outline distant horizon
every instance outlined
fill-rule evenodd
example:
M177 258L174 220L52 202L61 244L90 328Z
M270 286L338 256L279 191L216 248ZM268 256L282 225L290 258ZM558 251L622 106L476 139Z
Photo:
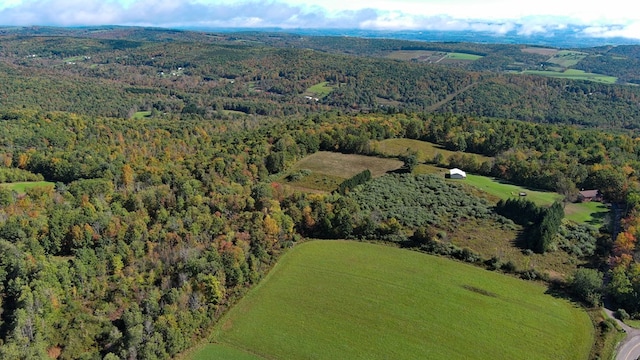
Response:
M534 4L507 0L488 0L481 2L473 0L399 0L395 1L375 0L326 0L317 3L300 0L183 0L4 0L0 5L0 22L8 26L45 26L68 27L109 25L169 28L204 28L217 29L238 28L265 29L274 28L297 31L308 29L355 29L365 31L455 31L499 35L515 35L523 37L549 36L567 29L578 29L578 35L590 38L640 40L640 12L626 11L628 2L621 0L609 0L605 6L599 2L540 0Z
M0 24L0 30L14 28L36 29L41 28L74 29L113 28L128 28L157 29L171 31L187 31L217 33L252 32L263 32L282 33L306 36L344 36L368 38L382 38L426 42L461 42L507 44L520 44L561 48L584 48L601 46L640 45L640 39L590 37L583 34L578 27L572 26L549 33L544 34L522 35L514 31L503 34L496 34L489 31L478 32L460 31L420 30L380 30L333 28L292 28L270 27L212 27L194 26L172 27L110 24L100 25L85 25L67 26L41 25L21 26Z

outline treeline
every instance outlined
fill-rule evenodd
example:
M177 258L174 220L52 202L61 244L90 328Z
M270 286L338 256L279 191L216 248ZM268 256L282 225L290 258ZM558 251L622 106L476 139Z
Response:
M346 180L339 184L337 192L343 195L347 194L351 190L357 186L365 183L370 180L371 180L372 176L370 170L367 169L363 171Z

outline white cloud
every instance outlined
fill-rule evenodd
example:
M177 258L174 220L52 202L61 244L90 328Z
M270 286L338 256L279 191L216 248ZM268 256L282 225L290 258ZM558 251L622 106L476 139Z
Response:
M385 30L421 30L478 31L502 34L513 32L525 36L548 33L572 25L590 26L584 32L585 36L610 37L617 36L640 39L640 16L633 11L624 11L627 0L608 0L606 6L589 0L585 0L578 5L572 2L553 0L540 0L526 4L511 0L486 0L482 2L475 0L328 0L314 3L300 0L188 0L184 1L166 0L0 0L0 25L55 25L59 26L115 24L120 25L147 25L170 27L190 26L197 27L269 27L296 28L355 28Z
M629 24L625 25L603 26L594 26L585 28L583 32L586 36L607 38L618 37L634 39L640 39L640 23L636 22Z

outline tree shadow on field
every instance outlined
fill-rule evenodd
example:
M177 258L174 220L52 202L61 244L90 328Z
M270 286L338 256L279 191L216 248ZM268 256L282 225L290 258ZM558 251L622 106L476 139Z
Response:
M602 211L599 211L590 213L591 219L585 222L587 223L594 226L598 225L605 224L607 223L606 218L610 215L608 209L605 208L607 207L601 206L606 210Z
M397 169L387 171L388 174L408 174L412 172L410 170L404 167L402 167Z
M527 230L526 228L518 232L516 237L512 242L513 246L514 246L522 250L526 250L529 249L528 244L527 234Z
M578 298L572 294L571 290L569 286L566 282L559 279L551 279L547 282L548 286L545 294L552 296L555 298L566 300L574 303L574 306L587 308L588 306L585 304Z

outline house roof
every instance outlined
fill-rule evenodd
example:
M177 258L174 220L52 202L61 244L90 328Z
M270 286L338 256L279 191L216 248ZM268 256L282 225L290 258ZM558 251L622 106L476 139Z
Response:
M584 197L585 198L594 198L598 196L599 194L599 190L584 190L579 192L580 196Z
M466 173L464 171L457 168L454 168L450 170L450 175L454 175L455 174L463 176L461 177L466 177Z

